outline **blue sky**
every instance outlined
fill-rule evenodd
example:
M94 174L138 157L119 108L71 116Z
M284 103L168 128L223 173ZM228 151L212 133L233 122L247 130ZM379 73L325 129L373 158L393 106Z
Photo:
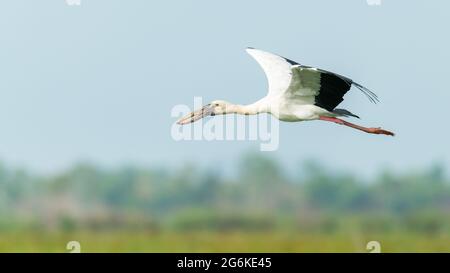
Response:
M266 93L266 81L263 73L256 63L244 50L248 46L275 52L304 64L316 66L343 74L368 87L379 95L381 104L371 105L364 96L355 90L348 93L342 106L361 116L360 124L371 126L380 126L398 133L395 138L370 135L325 122L282 123L280 127L280 147L276 152L264 153L293 169L304 159L317 159L334 168L369 173L385 167L401 170L430 165L437 162L450 166L450 129L448 123L450 94L447 81L450 56L450 38L448 34L450 1L439 1L383 0L381 6L368 6L365 0L336 1L157 1L81 0L81 6L68 6L64 0L42 1L3 1L0 5L0 125L0 159L10 165L25 166L40 172L57 171L68 167L75 162L87 160L106 166L126 164L153 165L178 165L191 161L226 169L243 151L258 150L258 142L174 142L169 131L175 119L169 114L175 104L193 104L193 96L203 96L204 100L223 99L242 104L254 102Z

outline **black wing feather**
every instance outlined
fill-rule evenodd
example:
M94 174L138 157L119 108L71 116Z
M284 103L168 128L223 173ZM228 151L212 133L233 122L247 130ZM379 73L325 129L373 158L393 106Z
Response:
M365 94L372 103L376 103L379 101L377 95L365 87L359 84L344 76L328 71L307 66L300 66L304 68L314 69L321 73L320 78L320 89L318 93L315 97L315 105L316 105L329 111L331 111L344 100L343 97L350 89L352 85L356 86L359 90Z

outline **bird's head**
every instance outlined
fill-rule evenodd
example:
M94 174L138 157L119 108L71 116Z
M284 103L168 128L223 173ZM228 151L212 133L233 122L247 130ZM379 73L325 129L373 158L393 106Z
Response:
M231 111L233 106L235 106L231 103L223 100L215 100L208 104L213 108L213 113L216 115L224 114L232 112Z
M177 124L183 125L191 123L196 121L204 117L208 116L212 116L225 114L231 112L230 109L232 108L233 104L223 100L215 100L211 102L202 107L202 108L190 113L177 121Z

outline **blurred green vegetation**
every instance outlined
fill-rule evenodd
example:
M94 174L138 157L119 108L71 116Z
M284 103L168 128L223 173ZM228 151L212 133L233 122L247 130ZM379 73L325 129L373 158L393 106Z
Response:
M405 251L416 252L433 251L450 252L450 182L442 166L436 165L402 174L383 171L371 178L363 178L351 173L332 171L311 160L299 166L297 175L288 175L274 160L256 153L248 153L241 158L236 175L224 175L220 171L188 165L177 169L124 167L119 169L106 169L90 164L80 164L63 173L48 176L31 174L24 170L8 168L0 164L0 251L51 251L64 252L66 243L72 239L82 242L82 251L152 251L161 252L203 251L228 252L238 251L271 252L298 251L311 252L346 251L366 251L365 246L368 241L376 240L382 244L382 251Z

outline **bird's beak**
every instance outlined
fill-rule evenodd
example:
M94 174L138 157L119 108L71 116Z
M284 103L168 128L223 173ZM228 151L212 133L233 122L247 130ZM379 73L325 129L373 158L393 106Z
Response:
M214 108L209 104L207 104L200 109L190 113L177 121L177 124L182 125L188 124L196 121L200 119L213 114L214 112Z

